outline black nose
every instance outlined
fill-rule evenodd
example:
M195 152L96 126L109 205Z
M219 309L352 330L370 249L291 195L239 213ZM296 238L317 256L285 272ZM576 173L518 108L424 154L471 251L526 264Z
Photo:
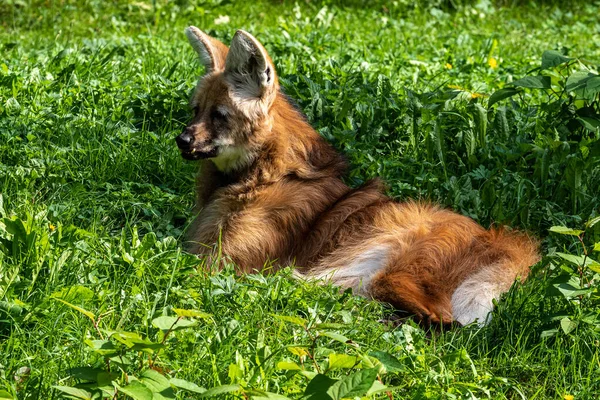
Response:
M176 137L176 142L179 148L188 148L192 142L193 141L193 137L187 129L183 132L183 133Z

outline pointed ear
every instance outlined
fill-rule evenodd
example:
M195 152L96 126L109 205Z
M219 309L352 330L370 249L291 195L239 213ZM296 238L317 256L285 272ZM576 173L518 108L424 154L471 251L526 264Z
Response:
M185 33L191 45L198 54L201 62L204 66L207 74L216 71L222 71L225 66L225 62L228 51L228 47L218 40L213 38L194 26L191 26L185 29Z
M227 75L231 77L234 85L239 92L246 94L250 97L262 97L276 89L277 79L273 64L263 46L250 34L242 30L238 30L232 40L225 64L225 71Z

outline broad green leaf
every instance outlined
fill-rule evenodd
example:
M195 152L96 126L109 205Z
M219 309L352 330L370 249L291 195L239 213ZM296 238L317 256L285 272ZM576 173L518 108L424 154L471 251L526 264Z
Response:
M150 388L154 392L161 392L167 389L172 389L169 380L164 376L158 372L152 369L147 369L141 373L139 378L146 387Z
M593 262L586 267L597 273L600 273L600 263L593 261L595 262Z
M590 75L588 71L576 71L568 77L566 84L566 88L568 91L572 91L586 87L587 82L586 82Z
M188 328L197 325L197 322L183 319L180 317L166 316L162 316L156 318L152 320L152 325L155 327L164 331L172 330L176 330Z
M66 305L76 310L85 315L93 321L91 322L95 322L95 316L93 313L82 308L74 305L59 298L53 298L53 299L65 304Z
M387 352L381 351L373 351L368 354L381 362L387 371L392 373L402 371L405 369L404 365L395 357Z
M290 361L281 361L277 363L277 369L280 370L300 370L302 369L299 365L294 362Z
M565 235L579 236L584 231L570 228L562 226L552 226L549 230L549 231L560 234Z
M12 395L6 391L2 390L0 390L0 400L14 400L14 396L13 398Z
M593 262L589 257L575 255L559 252L557 252L556 255L572 264L576 266L583 266L589 264Z
M126 386L120 386L116 383L115 385L119 392L127 395L135 400L153 400L153 395L151 390L139 381L134 380Z
M344 324L338 323L318 323L320 324L315 324L314 327L318 329L341 329L348 328L348 326Z
M519 91L518 89L513 87L506 87L495 92L491 95L488 101L488 108L490 108L496 103L500 101L513 96L520 92Z
M298 356L301 357L307 356L309 354L306 348L300 347L290 346L286 348L289 351L293 354Z
M368 369L355 372L347 376L336 382L326 391L333 400L341 400L342 398L362 396L373 386L373 384L377 377L377 369Z
M125 345L132 350L143 351L148 353L152 353L153 351L164 347L164 344L159 343L146 339L142 338L139 333L120 331L111 331L108 336L116 340Z
M345 336L335 332L325 331L323 332L319 332L319 336L322 336L330 338L337 341L341 343L355 345L355 348L359 346L353 342L348 338Z
M518 80L511 83L513 86L518 87L532 88L541 89L551 89L551 78L548 76L539 75L537 76L529 76Z
M286 397L286 396L271 392L256 390L251 390L244 393L247 395L252 399L259 400L290 400L290 398Z
M373 383L373 384L369 390L367 391L366 396L370 397L374 394L386 391L390 391L394 389L389 387L388 387L382 383L377 380L376 379Z
M201 311L196 310L182 309L174 308L173 311L180 317L199 318L203 318L207 319L212 317L212 315Z
M16 218L3 218L2 221L5 225L5 229L8 233L13 235L15 239L19 240L25 243L28 235L27 230L24 225L22 220Z
M51 298L60 299L71 302L76 299L81 300L88 300L94 298L94 292L90 289L84 286L80 285L74 285L67 287L63 288L59 291L52 293Z
M600 128L600 120L595 118L587 117L578 117L577 119L582 125L584 127L592 132L597 132Z
M345 354L339 354L333 353L328 355L328 369L335 369L339 368L346 369L355 367L360 362L359 357Z
M554 328L554 329L545 330L541 332L541 338L546 338L555 336L558 332L558 329Z
M128 252L124 251L123 250L122 256L123 260L127 263L129 264L133 264L135 260Z
M477 139L479 146L483 147L486 141L487 125L488 120L487 117L487 110L478 103L473 104L474 109L473 116L475 122L475 126L477 131Z
M20 300L18 300L18 299L14 299L16 300L8 302L6 301L0 301L0 310L7 312L7 313L15 316L19 316L23 311L23 307L21 307L21 305L15 303Z
M600 222L600 215L589 220L586 224L586 228L590 228L594 226L596 223Z
M198 395L199 398L212 397L218 395L229 393L237 392L241 390L242 388L240 385L236 384L232 385L223 385L212 388L207 390L199 396Z
M69 374L74 378L79 380L86 381L97 382L98 374L106 371L98 368L86 367L79 367L75 368L69 370Z
M587 294L592 289L588 288L582 289L577 286L572 285L568 283L562 283L558 284L553 285L562 293L564 297L568 299L577 296Z
M577 323L574 322L567 317L566 317L561 320L560 324L562 329L565 334L569 334L571 332L577 327Z
M117 354L117 349L114 344L110 341L106 340L93 340L85 339L85 343L90 347L97 353L104 356L112 355Z
M332 386L338 382L338 380L330 378L328 376L321 374L317 374L308 384L306 388L304 393L305 397L309 397L314 396L315 399L327 399L327 392Z
M142 340L141 336L137 333L120 331L112 331L114 332L110 332L109 337L113 338L119 342L127 346L128 347L133 347L134 343L133 341L136 340Z
M554 50L548 50L543 52L542 57L541 69L546 69L554 67L563 64L573 59L565 56L559 52Z
M110 372L102 371L104 372L99 372L97 375L97 383L99 387L110 387L110 391L114 389L112 382L117 380L120 376L118 373L114 372Z
M600 251L600 242L598 242L594 244L593 250L596 251Z
M197 385L197 384L181 379L175 378L171 378L170 380L170 384L180 389L200 394L206 392L206 389Z
M277 319L282 321L287 322L304 327L306 327L307 323L308 323L306 320L299 317L289 316L279 315L275 314L271 314L273 317Z
M92 394L82 389L66 386L54 385L52 387L62 392L67 394L72 397L79 399L90 400L92 399ZM0 395L2 394L0 391Z

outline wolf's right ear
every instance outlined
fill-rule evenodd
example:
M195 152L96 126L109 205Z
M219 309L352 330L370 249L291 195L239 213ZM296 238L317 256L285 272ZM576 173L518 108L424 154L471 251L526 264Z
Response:
M198 54L201 62L204 66L207 74L216 71L220 71L224 70L226 57L228 52L228 47L218 40L213 38L194 26L191 26L185 29L185 33L191 45Z

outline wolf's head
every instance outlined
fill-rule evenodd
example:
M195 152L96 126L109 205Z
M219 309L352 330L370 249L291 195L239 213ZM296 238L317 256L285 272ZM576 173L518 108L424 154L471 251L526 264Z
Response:
M230 48L191 25L185 31L191 45L198 54L206 72L197 85L191 100L191 107L194 111L193 120L175 140L184 158L192 160L210 158L221 171L230 171L238 169L251 162L260 143L270 131L271 121L269 111L276 97L279 86L274 66L265 49L253 36L239 29L232 39Z

